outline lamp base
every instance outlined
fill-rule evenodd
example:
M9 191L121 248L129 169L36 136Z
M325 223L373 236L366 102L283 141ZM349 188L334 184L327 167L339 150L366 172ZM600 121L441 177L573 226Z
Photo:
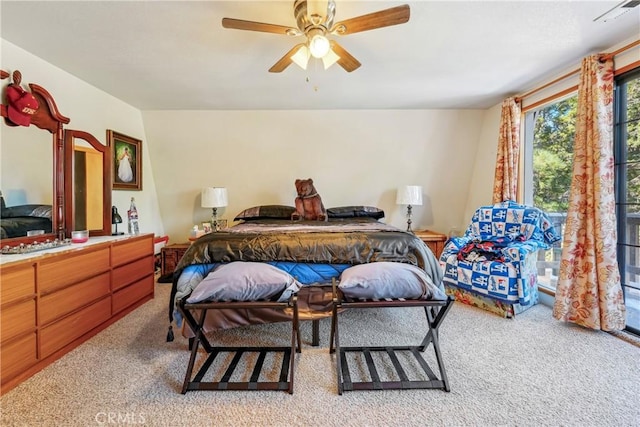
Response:
M115 236L124 235L124 232L118 232L118 223L111 224L115 226L115 229L114 232L110 235Z
M212 208L212 212L211 231L213 232L217 232L218 230L217 212L217 208L213 207L215 208Z
M411 227L412 222L411 218L412 212L412 207L413 206L409 205L407 207L407 232L413 233L413 231Z

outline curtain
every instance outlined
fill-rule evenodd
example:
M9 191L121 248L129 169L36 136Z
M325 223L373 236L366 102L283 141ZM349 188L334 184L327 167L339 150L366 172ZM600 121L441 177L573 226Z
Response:
M597 55L592 55L583 59L580 72L573 168L566 225L563 241L560 269L553 312L553 316L557 319L578 324L586 327L608 331L625 329L625 308L616 255L616 224L614 190L613 128L613 59L601 63Z
M517 201L518 168L519 164L521 110L518 102L513 97L503 100L502 107L495 174L494 178L493 197L493 204L508 200Z

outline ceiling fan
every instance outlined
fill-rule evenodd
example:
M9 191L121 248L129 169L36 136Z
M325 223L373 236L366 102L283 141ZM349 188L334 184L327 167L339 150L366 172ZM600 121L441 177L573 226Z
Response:
M224 28L255 31L287 35L292 37L306 36L306 41L296 45L272 66L268 71L276 73L281 72L294 62L305 70L310 56L322 59L325 70L336 62L349 73L360 67L361 63L341 46L338 42L327 37L329 35L343 36L355 33L404 23L408 22L410 15L409 5L403 5L375 12L334 23L336 6L334 0L295 0L293 7L297 28L272 24L229 18L222 18L222 24Z

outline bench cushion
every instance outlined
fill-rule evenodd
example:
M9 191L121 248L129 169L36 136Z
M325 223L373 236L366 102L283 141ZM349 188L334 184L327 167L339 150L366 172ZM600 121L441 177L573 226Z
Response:
M274 298L279 295L278 301L285 301L300 288L300 284L288 273L268 264L255 262L233 262L220 265L210 272L195 288L187 300L188 303L193 303L209 301L254 301Z
M409 264L393 262L375 262L366 264L356 265L343 271L340 278L339 288L347 298L356 299L376 299L393 298L436 300L446 300L447 298L445 294L421 268Z

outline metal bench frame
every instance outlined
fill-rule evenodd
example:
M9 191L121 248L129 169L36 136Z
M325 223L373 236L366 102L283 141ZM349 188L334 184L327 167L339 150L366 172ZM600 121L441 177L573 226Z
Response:
M195 336L190 342L191 353L181 394L185 394L189 390L211 390L215 391L230 390L286 390L289 394L293 394L294 379L295 353L301 353L301 344L297 300L295 295L286 302L263 301L235 302L218 302L186 303L187 296L178 302L178 307ZM205 335L203 327L208 310L223 309L250 309L253 308L292 309L293 313L291 340L291 347L257 347L253 346L239 347L226 347L214 346ZM279 381L258 381L267 353L283 353ZM229 381L242 357L246 353L258 353L258 357L252 371L249 381L245 382L237 382ZM204 377L216 358L221 353L234 353L234 356L227 366L225 372L219 381L203 381ZM200 344L208 355L202 366L192 380L192 375ZM198 321L194 316L192 310L201 310Z
M333 286L334 298L332 316L330 343L330 353L336 353L336 361L338 392L341 396L343 391L364 390L409 389L441 389L449 393L450 387L439 344L439 327L449 311L454 301L452 296L443 301L430 300L386 299L346 300L334 281ZM338 311L349 309L380 308L383 307L423 307L426 315L428 330L420 345L414 346L366 346L340 347L338 320ZM350 352L358 352L363 354L371 377L371 381L352 382L346 355ZM383 352L387 354L400 380L390 381L381 381L371 352ZM396 352L410 352L430 380L410 380L402 366ZM441 378L437 377L421 353L425 351L432 343Z

